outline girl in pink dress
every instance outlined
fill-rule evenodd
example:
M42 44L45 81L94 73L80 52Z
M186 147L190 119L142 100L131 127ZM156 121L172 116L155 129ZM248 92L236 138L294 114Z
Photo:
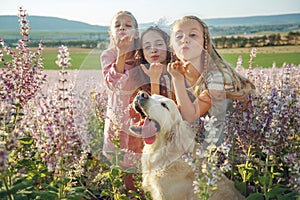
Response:
M130 104L139 89L147 82L146 77L139 66L135 58L135 54L138 50L139 40L138 25L134 16L129 11L120 11L113 16L110 31L111 44L109 48L104 51L101 56L101 61L105 83L106 83L108 96L107 115L105 120L104 135L104 143L103 150L104 154L111 162L120 166L125 170L133 169L137 169L141 152L144 144L142 139L132 136L129 131L129 126L131 121L136 122L139 120L139 116L130 106ZM130 175L124 175L124 182L127 190L135 190L132 174Z

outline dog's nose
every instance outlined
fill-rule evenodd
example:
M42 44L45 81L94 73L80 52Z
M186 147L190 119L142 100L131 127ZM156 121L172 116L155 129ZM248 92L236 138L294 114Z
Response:
M140 99L148 99L149 98L149 94L147 92L141 91L141 93L140 91L138 95Z

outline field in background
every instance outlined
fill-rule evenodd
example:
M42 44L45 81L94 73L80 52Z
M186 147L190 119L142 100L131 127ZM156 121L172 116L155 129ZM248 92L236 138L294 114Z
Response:
M300 65L300 46L278 46L274 47L260 47L256 48L257 50L257 56L254 61L253 66L254 67L261 67L268 68L273 66L271 65L275 62L277 67L282 67L283 63L287 63L291 64ZM242 56L242 61L243 59L242 65L247 68L249 64L249 63L251 48L234 48L230 49L218 49L218 51L225 60L233 66L236 66L237 61L239 56Z
M102 51L99 49L78 48L69 48L69 51L71 59L71 67L68 69L97 69L101 69L100 59L100 55ZM45 69L50 70L60 69L59 68L56 64L57 57L58 53L58 48L44 48L43 53L43 57L44 65Z
M261 67L268 68L273 66L271 65L275 62L277 67L281 67L283 63L287 63L296 65L300 65L300 46L278 46L274 47L257 47L257 56L254 61L253 67ZM71 59L71 65L70 70L74 69L85 70L97 70L101 69L100 57L102 50L98 49L80 48L74 48L70 47L69 51ZM230 49L217 49L218 51L225 60L233 66L236 66L237 61L239 56L242 56L242 65L246 68L248 67L251 49L252 48L234 48ZM58 48L53 48L45 47L43 51L43 58L44 66L46 70L58 70L59 68L56 64L57 57L58 53ZM10 59L6 55L5 58ZM34 50L34 48L31 49Z

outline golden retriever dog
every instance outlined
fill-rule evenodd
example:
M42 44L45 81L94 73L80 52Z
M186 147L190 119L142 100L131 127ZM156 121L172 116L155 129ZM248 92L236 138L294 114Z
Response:
M145 144L141 160L142 164L142 177L143 181L142 186L145 191L149 191L153 200L188 200L197 199L194 194L193 183L195 177L192 169L182 157L186 153L191 153L195 152L196 144L194 139L195 135L192 130L189 123L183 120L179 111L174 101L160 95L150 95L145 92L139 92L133 101L133 105L136 111L140 113L143 121L130 127L132 133L144 138ZM235 188L233 183L229 180L224 175L218 183L218 190L216 190L210 200L237 200L244 199L240 193Z

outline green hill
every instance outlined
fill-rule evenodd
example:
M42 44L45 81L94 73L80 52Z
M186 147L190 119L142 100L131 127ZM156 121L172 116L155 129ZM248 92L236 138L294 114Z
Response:
M256 26L271 25L296 24L300 24L300 13L295 13L297 14L285 14L279 15L259 16L244 17L224 18L206 19L204 20L208 25L213 26Z
M90 24L77 21L74 21L55 17L29 16L28 18L30 27L32 31L51 31L60 32L58 31L65 32L75 32L73 31L80 32L100 32L107 31L108 27L104 26L90 25ZM0 16L0 30L12 31L17 30L19 29L19 25L18 18L17 16L2 15L4 16Z
M108 26L103 26L93 25L86 23L75 21L54 17L32 16L28 16L29 22L32 31L60 31L64 32L68 31L73 32L73 31L80 32L98 32L108 31ZM203 19L209 26L220 26L224 27L229 26L258 26L269 25L296 24L300 24L300 12L295 14L287 14L279 15L261 16L243 17L225 18L221 18ZM4 30L9 31L18 30L18 16L0 15L0 30ZM146 24L141 24L140 27L147 27L155 23L148 23Z
M212 36L236 35L241 34L249 34L272 33L299 31L300 29L300 13L288 14L278 15L262 16L242 17L226 18L204 19L210 29ZM32 40L87 40L108 39L109 35L108 34L109 26L101 26L75 21L55 17L33 16L28 17L30 28L31 26L30 35ZM19 36L19 25L18 16L0 15L0 38L16 41ZM141 31L152 25L156 24L169 30L170 23L161 18L156 22L144 23L138 24Z

